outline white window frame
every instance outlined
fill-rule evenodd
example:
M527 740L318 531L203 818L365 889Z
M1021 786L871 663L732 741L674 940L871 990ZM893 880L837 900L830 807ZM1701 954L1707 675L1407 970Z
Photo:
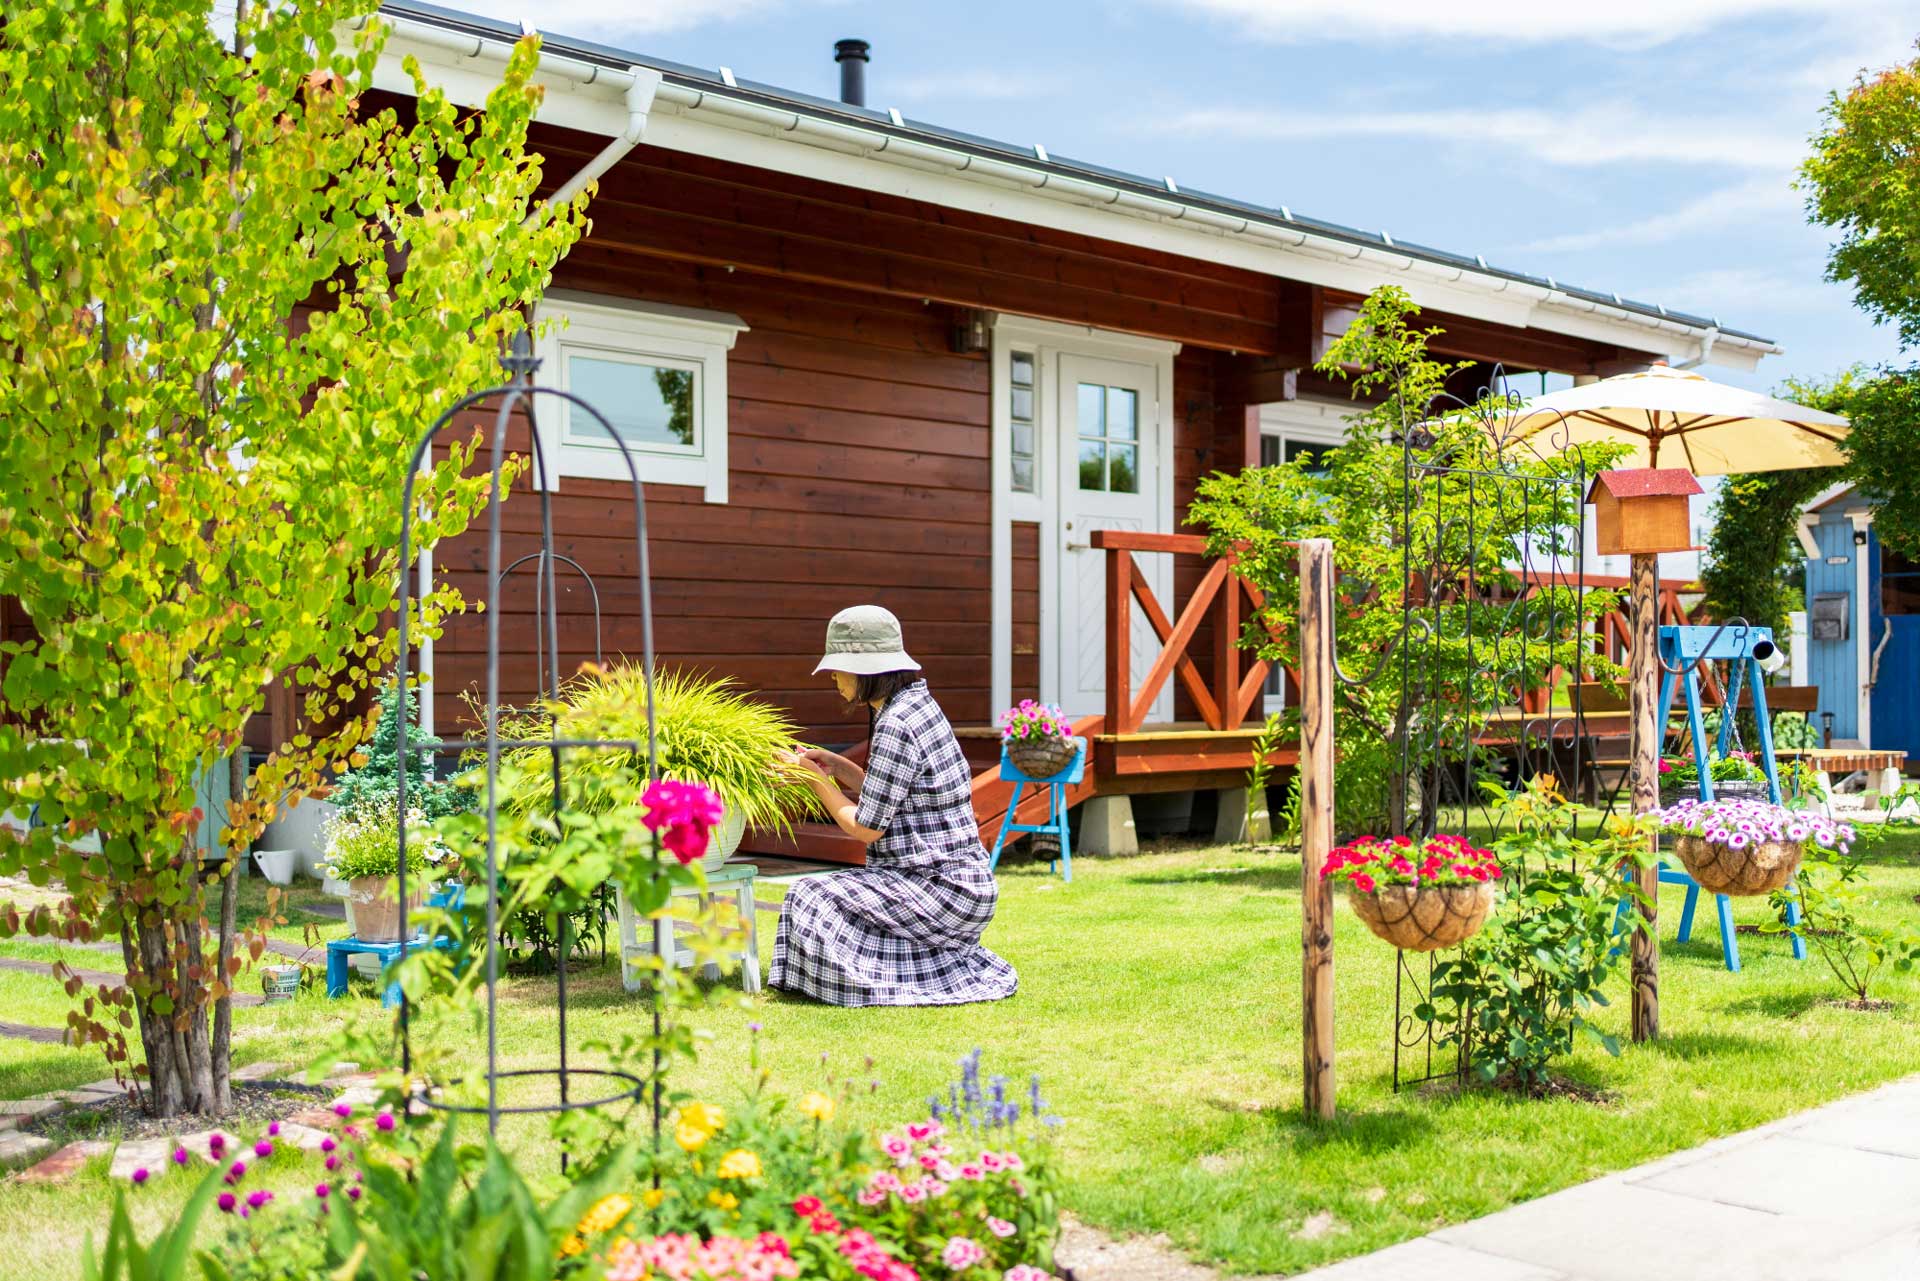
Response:
M700 487L707 502L725 503L728 496L728 354L748 327L737 315L581 292L551 290L535 309L536 349L545 385L568 390L568 357L577 354L597 359L686 370L695 374L692 446L628 444L645 482ZM611 443L576 439L571 434L572 405L558 400L542 400L537 407L542 453L550 469L546 487L557 490L563 477L627 480L630 476L620 449Z
M1357 412L1358 406L1350 402L1316 397L1303 397L1292 401L1272 402L1259 406L1261 440L1277 440L1279 455L1284 459L1287 444L1296 442L1322 446L1336 446L1344 443L1348 419ZM1283 710L1286 703L1286 689L1283 671L1277 665L1269 669L1263 692L1267 712Z

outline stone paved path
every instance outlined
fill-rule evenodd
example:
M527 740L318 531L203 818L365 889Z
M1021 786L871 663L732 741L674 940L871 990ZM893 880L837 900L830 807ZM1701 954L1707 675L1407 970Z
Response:
M1920 1277L1920 1075L1888 1086L1522 1204L1496 1214L1306 1274L1298 1281L1649 1281L1660 1277L1693 1281L1917 1281Z

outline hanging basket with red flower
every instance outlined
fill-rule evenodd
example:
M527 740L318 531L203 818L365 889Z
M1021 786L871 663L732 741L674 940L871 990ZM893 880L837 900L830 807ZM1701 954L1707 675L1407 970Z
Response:
M1377 936L1401 949L1426 952L1455 946L1479 931L1491 909L1501 870L1491 850L1475 847L1462 835L1435 835L1420 843L1403 835L1388 839L1367 835L1332 850L1320 875L1326 881L1345 884L1353 911Z

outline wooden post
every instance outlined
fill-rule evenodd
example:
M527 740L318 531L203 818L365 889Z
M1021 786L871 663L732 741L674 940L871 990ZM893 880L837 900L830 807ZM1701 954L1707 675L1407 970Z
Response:
M1231 730L1239 727L1243 720L1238 703L1241 674L1241 651L1238 641L1242 628L1241 602L1242 589L1235 556L1230 552L1226 558L1229 568L1221 588L1220 607L1215 617L1214 656L1214 690L1222 729Z
M1332 848L1334 833L1334 737L1333 570L1331 541L1310 538L1299 543L1301 724L1302 940L1303 1108L1308 1117L1329 1120L1335 1115L1332 888L1320 876Z
M1631 556L1629 652L1630 673L1631 762L1629 780L1632 812L1640 815L1658 808L1658 764L1664 727L1659 724L1659 665L1657 637L1656 553L1636 553ZM1659 1038L1658 948L1657 911L1659 885L1657 867L1651 866L1635 871L1636 890L1645 914L1631 941L1631 1025L1633 1042L1649 1042Z
M1122 734L1133 732L1139 727L1131 722L1132 691L1130 646L1132 607L1132 570L1131 553L1124 549L1109 548L1105 550L1107 572L1106 579L1107 632L1106 637L1106 697L1108 732Z

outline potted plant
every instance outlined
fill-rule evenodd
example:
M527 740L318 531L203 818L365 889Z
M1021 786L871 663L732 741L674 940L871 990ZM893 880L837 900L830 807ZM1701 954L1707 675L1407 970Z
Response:
M1786 885L1799 869L1807 843L1846 854L1855 835L1850 823L1836 822L1814 812L1792 810L1763 801L1723 799L1702 803L1690 797L1662 810L1657 816L1663 831L1673 836L1673 851L1696 882L1708 892L1740 897L1767 894Z
M708 871L721 866L737 849L748 827L786 834L796 819L819 810L810 789L777 769L778 756L802 748L797 725L776 707L743 694L733 680L664 669L654 674L654 714L659 772L663 778L705 784L719 795L724 811L701 862ZM564 738L627 741L642 745L639 754L584 750L569 754L565 772L574 783L566 804L591 810L614 791L592 785L611 771L644 771L648 700L640 666L623 664L604 668L588 665L565 688L551 711L513 717L512 736L538 739L553 733ZM523 771L532 786L511 792L505 804L528 813L548 803L548 777L542 770ZM525 748L513 754L520 761L544 760L544 748Z
M402 911L398 895L399 825L395 800L386 797L343 812L328 822L324 875L347 884L354 934L365 942L397 942L401 939ZM449 852L432 831L423 811L410 808L407 813L407 913L417 910L429 893L434 868Z
M1751 753L1738 752L1711 762L1709 772L1716 799L1766 800L1769 795L1764 770L1752 760ZM1699 774L1697 764L1691 756L1662 757L1659 767L1660 798L1662 806L1670 806L1687 796L1698 797Z
M1000 720L1001 736L1011 762L1030 778L1043 779L1061 773L1072 761L1077 750L1071 724L1063 709L1056 705L1039 703L1031 698L1002 713Z
M259 972L261 976L264 998L267 1002L290 1001L298 991L304 971L303 965L290 963L275 963L259 966Z
M1436 835L1420 843L1402 835L1387 839L1367 835L1332 850L1321 872L1322 879L1347 885L1349 905L1374 934L1403 950L1432 951L1457 945L1481 929L1493 904L1495 883L1503 874L1491 850L1476 848L1461 835Z

